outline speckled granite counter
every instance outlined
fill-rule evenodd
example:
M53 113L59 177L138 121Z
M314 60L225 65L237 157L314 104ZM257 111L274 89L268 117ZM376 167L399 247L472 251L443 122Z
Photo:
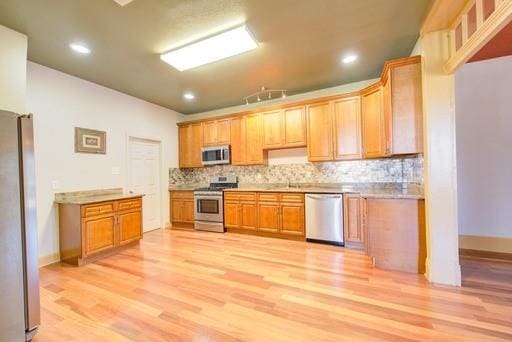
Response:
M239 184L238 188L224 190L226 191L243 191L266 192L290 192L313 193L360 193L363 197L374 198L391 198L414 199L424 199L423 186L414 184L388 183L293 183L289 185L280 183L264 183L262 184ZM169 187L169 191L191 191L202 186L199 184L191 184L189 185L173 185Z
M142 194L128 193L124 193L122 188L115 188L113 189L92 190L86 191L64 192L55 194L55 203L62 204L76 204L80 205L94 203L109 201L119 200L145 196Z
M192 191L198 188L206 187L209 185L207 184L193 183L193 184L173 185L169 185L168 190L171 191Z
M288 186L285 184L239 184L239 188L226 190L229 191L246 191L269 192L291 192L314 193L360 193L363 197L380 198L393 198L416 199L424 199L423 187L418 185L413 184L403 185L399 183L340 183L336 184L328 183L318 183L314 184L308 183L293 183Z

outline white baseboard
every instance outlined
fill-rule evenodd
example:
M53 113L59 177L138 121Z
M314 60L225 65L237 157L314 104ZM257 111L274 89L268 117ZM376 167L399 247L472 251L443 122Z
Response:
M486 236L464 235L459 235L459 248L463 249L484 251L502 253L512 253L512 237L494 237Z
M38 263L39 261L39 267L41 267L61 261L60 260L60 253L55 253L48 255L39 257Z

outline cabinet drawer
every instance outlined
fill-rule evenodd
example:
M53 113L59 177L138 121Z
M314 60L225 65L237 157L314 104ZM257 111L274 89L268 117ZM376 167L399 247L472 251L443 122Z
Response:
M192 200L194 195L193 192L194 191L171 191L171 198L174 199L187 199Z
M123 200L118 202L118 209L119 211L133 209L140 208L141 206L141 201L140 197L135 199Z
M259 193L259 201L266 202L278 202L279 200L279 194L277 193Z
M225 192L224 195L225 200L244 201L255 201L256 199L256 193L252 192Z
M284 202L300 203L304 203L304 194L302 193L282 193L281 196L281 201Z
M87 217L106 214L114 212L114 202L106 202L104 203L81 206L81 211L82 217Z

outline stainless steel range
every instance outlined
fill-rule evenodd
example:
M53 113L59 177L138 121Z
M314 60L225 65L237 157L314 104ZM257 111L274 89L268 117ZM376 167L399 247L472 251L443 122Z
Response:
M210 187L195 189L194 194L195 224L194 226L196 230L200 230L216 232L224 232L223 192L223 189L230 188L234 188L238 187L237 176L220 176L211 178Z

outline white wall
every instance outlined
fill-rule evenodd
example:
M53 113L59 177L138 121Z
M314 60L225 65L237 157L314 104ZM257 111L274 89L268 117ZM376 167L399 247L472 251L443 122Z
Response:
M24 35L0 25L0 110L10 111L20 113L24 113L26 109L25 105L26 83L26 69L27 47L27 37Z
M59 250L58 243L58 214L54 199L54 192L60 192L118 187L127 187L126 155L128 135L162 141L161 189L167 189L169 167L178 167L177 123L183 119L183 115L173 111L80 79L34 63L29 62L27 76L27 109L34 114L34 123L39 241L39 253L43 262L49 262L55 259ZM79 154L74 153L74 127L82 127L107 131L107 155ZM162 191L162 219L164 223L169 222L168 197L167 191ZM119 167L121 171L119 175L112 175L112 167ZM52 190L52 181L56 181L61 185L58 190Z
M512 161L510 150L512 143L512 94L511 90L512 78L512 56L464 65L456 74L456 109L457 145L459 216L459 232L463 235L469 235L503 237L512 237L512 207L511 202L512 180Z

